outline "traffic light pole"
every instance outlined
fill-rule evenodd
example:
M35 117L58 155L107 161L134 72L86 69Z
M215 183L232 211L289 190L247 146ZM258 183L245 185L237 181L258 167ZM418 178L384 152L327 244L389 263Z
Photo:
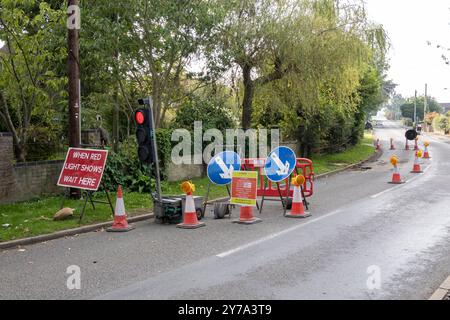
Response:
M152 130L151 134L153 139L152 147L153 149L155 170L156 186L157 198L161 204L162 198L161 193L160 176L159 161L157 149L156 131L154 118L153 115L153 101L151 97L149 97L148 100L150 111L150 115L152 122Z

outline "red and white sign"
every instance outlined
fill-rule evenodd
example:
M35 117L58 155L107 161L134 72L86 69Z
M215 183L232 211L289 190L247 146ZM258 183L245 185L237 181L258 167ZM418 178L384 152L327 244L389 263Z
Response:
M57 185L64 187L76 188L93 191L97 191L99 187L105 167L108 151L106 150L85 149L77 148L69 148Z
M257 191L258 173L255 171L233 171L232 176L231 198L230 203L245 206L251 206L255 207L257 198Z

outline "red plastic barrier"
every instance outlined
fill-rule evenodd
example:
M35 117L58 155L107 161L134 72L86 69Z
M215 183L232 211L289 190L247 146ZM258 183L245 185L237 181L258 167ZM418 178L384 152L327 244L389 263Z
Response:
M286 197L288 184L288 178L280 183L280 191L278 191L277 184L265 178L264 169L266 159L262 158L250 158L248 159L243 159L242 168L244 170L258 171L259 177L259 182L257 196L274 197L279 197L281 192L281 196ZM313 182L314 178L313 164L310 159L302 158L297 158L297 162L296 167L298 172L302 174L305 178L305 182L303 186L304 196L309 197L313 196L314 190L314 186ZM290 190L290 196L293 196L293 190ZM266 187L263 185L266 180Z

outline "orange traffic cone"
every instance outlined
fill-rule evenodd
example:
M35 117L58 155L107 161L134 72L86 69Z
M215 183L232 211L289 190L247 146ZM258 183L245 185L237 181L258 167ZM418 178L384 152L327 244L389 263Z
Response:
M246 224L248 225L258 223L263 221L259 218L254 217L253 212L253 207L247 206L241 206L240 209L240 217L238 220L234 220L231 222L241 224Z
M196 229L205 226L205 223L198 221L194 200L192 195L195 190L195 185L187 181L182 183L181 188L186 194L186 199L183 217L183 222L177 225L177 228L190 229Z
M390 146L391 144L390 150L396 150L394 145L394 141L391 137L390 142Z
M377 138L376 145L376 150L381 150L380 140L378 139Z
M419 150L418 143L419 138L417 137L415 140L415 145L414 150L417 151Z
M124 206L122 187L119 185L117 193L116 203L114 217L114 221L112 226L106 229L106 231L111 232L126 232L131 230L135 228L129 225L128 224L126 217L125 204Z
M393 172L392 181L388 183L393 184L403 184L405 183L401 178L400 172L397 166L398 160L399 159L395 156L394 155L391 159L391 163L392 163L394 167Z
M401 180L401 176L399 170L397 166L395 166L394 169L392 179L392 181L388 183L392 184L404 184L405 182Z
M301 191L301 186L305 183L305 179L303 175L299 175L292 179L292 183L294 187L293 199L292 203L292 207L291 211L287 214L286 213L286 217L291 218L306 218L311 216L310 212L306 212L303 203L303 199Z
M419 160L420 157L422 157L422 151L420 150L418 150L415 155L415 157L413 169L411 172L412 173L421 173L423 172L420 165Z
M428 148L429 146L429 142L425 142L424 145L424 153L423 158L425 159L429 159L431 158L429 154Z

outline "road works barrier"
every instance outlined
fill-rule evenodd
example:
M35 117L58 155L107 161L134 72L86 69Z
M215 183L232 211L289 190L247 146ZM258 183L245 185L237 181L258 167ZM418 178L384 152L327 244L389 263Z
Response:
M288 197L289 181L289 177L281 183L279 183L279 190L277 184L265 178L264 169L266 159L262 158L249 158L247 159L243 159L242 164L242 170L252 170L258 172L258 186L257 193L258 197ZM310 159L302 158L296 158L296 166L297 174L304 175L305 181L303 185L302 184L304 197L312 197L314 192L314 186L313 181L314 179L313 164ZM289 196L293 197L293 190L289 190Z
M111 232L126 232L132 230L133 228L132 226L128 225L127 219L124 202L123 198L123 194L122 187L119 185L117 193L116 205L115 208L114 217L114 221L113 225L109 228L106 229L106 231Z

